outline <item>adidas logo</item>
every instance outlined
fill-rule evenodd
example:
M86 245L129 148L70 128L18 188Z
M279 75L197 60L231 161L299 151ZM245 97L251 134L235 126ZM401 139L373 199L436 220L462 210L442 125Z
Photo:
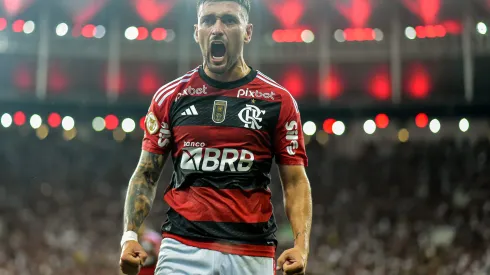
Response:
M192 106L188 108L183 112L181 114L182 116L191 115L198 115L198 113L194 105L192 105Z

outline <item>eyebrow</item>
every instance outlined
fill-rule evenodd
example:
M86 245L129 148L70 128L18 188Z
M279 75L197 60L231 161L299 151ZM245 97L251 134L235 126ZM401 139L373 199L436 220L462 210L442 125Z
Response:
M233 14L229 13L216 14L214 13L208 13L210 14L205 14L200 16L199 20L215 17L222 18L230 17L235 19L239 21L241 16L237 16Z

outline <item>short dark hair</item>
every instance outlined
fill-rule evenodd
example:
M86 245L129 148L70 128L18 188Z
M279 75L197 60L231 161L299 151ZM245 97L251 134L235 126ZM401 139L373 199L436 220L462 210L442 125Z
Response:
M199 9L201 5L205 4L207 2L221 2L228 1L235 2L242 6L246 11L248 17L250 15L251 7L251 0L197 0L197 9Z

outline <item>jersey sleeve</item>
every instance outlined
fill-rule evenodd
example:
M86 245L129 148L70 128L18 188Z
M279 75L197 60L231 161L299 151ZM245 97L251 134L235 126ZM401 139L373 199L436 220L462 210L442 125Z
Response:
M170 109L171 103L170 96L164 98L157 102L158 96L158 92L152 101L145 119L144 135L142 145L143 150L156 154L167 154L171 149L172 136L170 126Z
M306 153L299 109L295 100L289 95L285 95L282 99L278 123L276 126L274 136L274 153L277 164L286 165L299 165L308 166L308 159Z

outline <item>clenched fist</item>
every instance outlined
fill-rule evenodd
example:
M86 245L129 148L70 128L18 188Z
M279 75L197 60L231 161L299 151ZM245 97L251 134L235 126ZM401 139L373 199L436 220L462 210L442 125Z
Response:
M306 270L307 258L306 254L297 248L292 248L283 252L280 256L277 261L277 265L276 270L283 270L283 275L304 275Z
M127 241L123 246L121 255L120 260L120 264L121 270L123 274L130 275L136 275L140 272L140 268L144 263L148 256L140 244L136 241Z

